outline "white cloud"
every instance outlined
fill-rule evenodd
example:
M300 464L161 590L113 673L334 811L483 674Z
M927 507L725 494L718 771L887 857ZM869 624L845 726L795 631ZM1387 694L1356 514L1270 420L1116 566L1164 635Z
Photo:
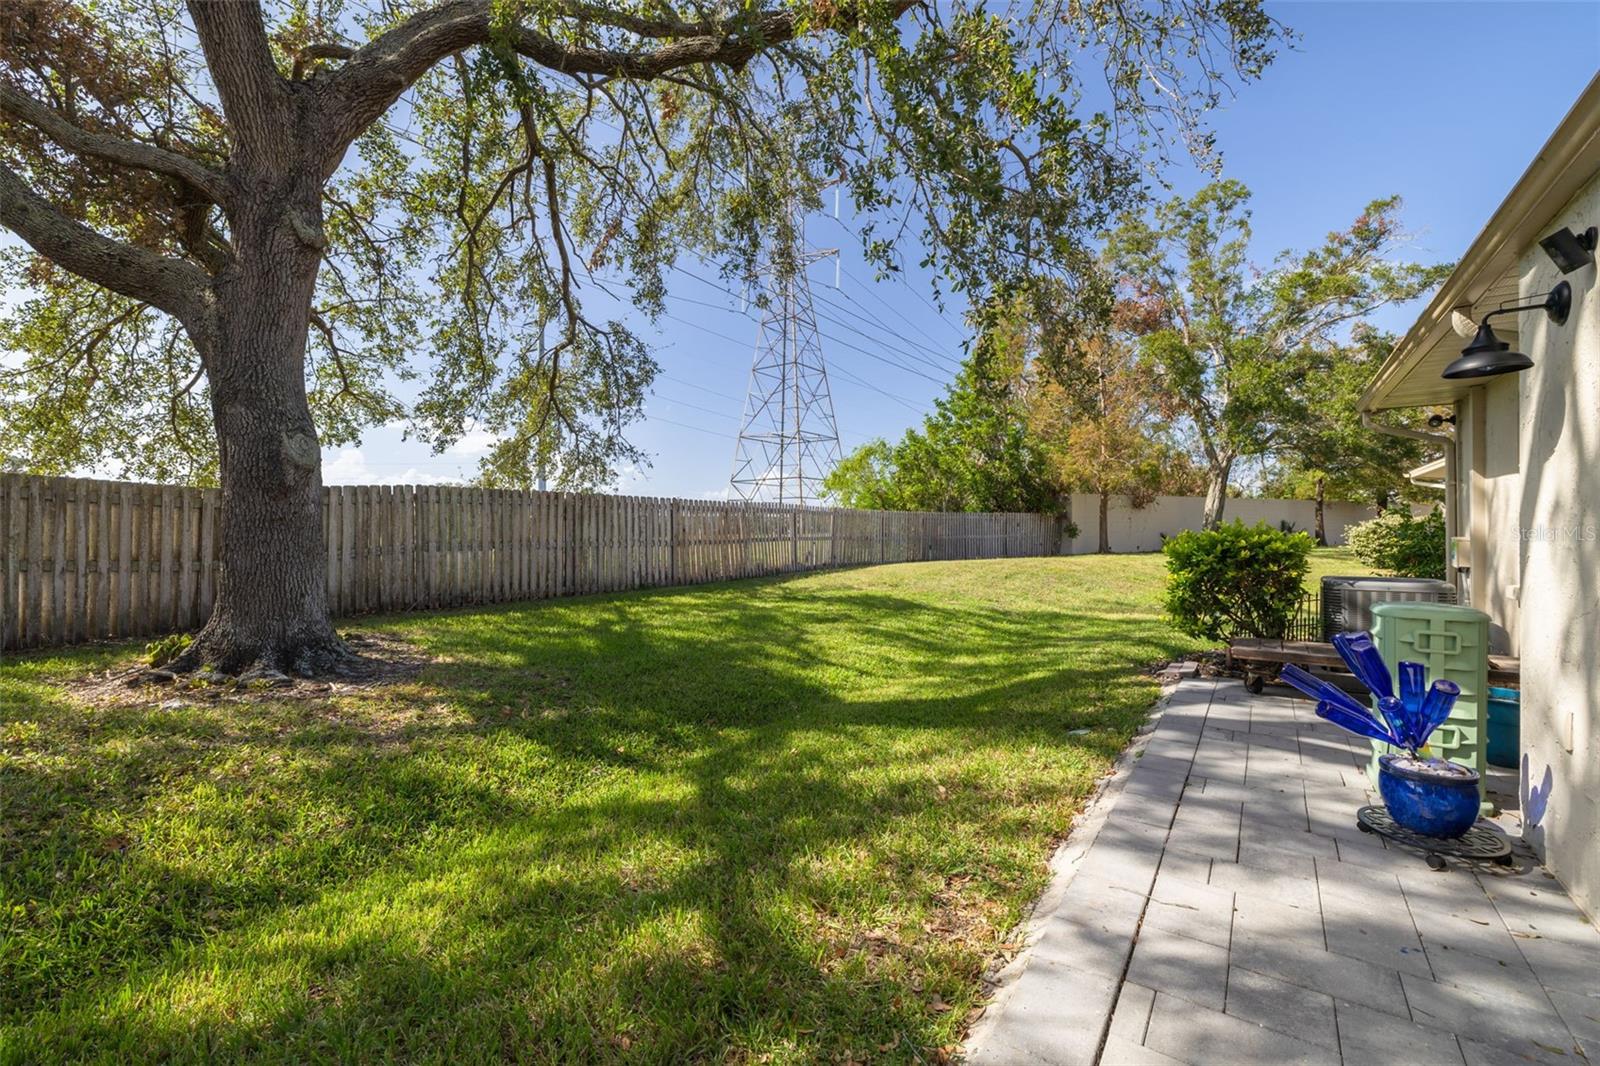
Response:
M470 457L476 457L486 454L500 441L500 435L474 425L468 427L461 438L445 450L444 455Z
M461 476L440 475L426 472L412 466L399 473L388 473L372 468L361 448L345 448L330 457L324 456L323 481L325 485L430 484L448 485L465 483L467 479Z

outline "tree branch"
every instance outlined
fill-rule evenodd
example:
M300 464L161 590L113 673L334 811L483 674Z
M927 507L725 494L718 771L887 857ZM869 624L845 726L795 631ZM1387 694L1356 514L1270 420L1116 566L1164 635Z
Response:
M223 175L200 163L181 154L157 147L87 130L69 121L53 109L21 93L0 85L0 112L36 128L62 147L79 154L103 159L121 165L176 177L217 205L223 205L228 195L228 181Z
M491 21L489 0L451 0L417 14L363 46L328 81L324 89L331 125L330 138L332 150L326 171L336 169L346 146L388 109L403 92L437 62L455 52L487 40Z
M308 45L296 52L290 80L297 81L301 80L313 62L322 59L333 59L346 60L355 55L355 49L341 44L329 42Z
M108 238L64 215L30 189L12 170L0 163L0 225L12 231L56 265L111 290L160 308L191 327L198 326L205 307L204 296L209 287L209 278L199 266Z
M649 80L683 67L710 62L740 68L763 50L796 37L802 28L798 11L784 9L714 21L682 22L614 14L579 0L571 0L565 13L570 17L588 19L668 43L633 50L564 44L547 35L521 25L508 30L509 45L519 54L556 72ZM327 83L328 103L326 110L334 125L329 142L337 147L328 164L329 170L336 168L346 146L385 111L413 83L445 56L489 41L494 30L491 0L451 0L414 16L362 47ZM853 3L840 4L829 23L811 22L813 30L850 22L856 15ZM899 17L919 0L893 0L892 17Z
M258 0L188 0L188 7L228 124L234 133L234 153L251 163L265 158L286 136L287 83L279 74L272 57Z

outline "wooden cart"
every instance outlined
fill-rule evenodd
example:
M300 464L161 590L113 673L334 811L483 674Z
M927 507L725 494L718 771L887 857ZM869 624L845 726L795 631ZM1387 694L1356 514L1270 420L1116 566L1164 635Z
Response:
M1255 638L1241 638L1230 642L1227 654L1228 666L1244 669L1247 689L1253 693L1260 693L1269 675L1275 677L1279 667L1289 663L1307 668L1320 667L1348 673L1346 667L1331 643ZM1520 681L1520 660L1513 657L1490 655L1488 659L1488 682L1500 685L1518 685Z

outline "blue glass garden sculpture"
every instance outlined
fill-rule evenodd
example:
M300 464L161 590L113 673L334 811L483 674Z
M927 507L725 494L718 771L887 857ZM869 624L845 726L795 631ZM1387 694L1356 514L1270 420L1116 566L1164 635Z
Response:
M1436 680L1425 689L1425 666L1405 660L1398 665L1399 694L1395 693L1390 673L1369 632L1335 634L1333 644L1353 675L1371 692L1377 713L1337 687L1290 663L1281 670L1280 678L1317 702L1315 714L1349 731L1400 748L1404 753L1380 756L1379 788L1391 816L1402 826L1424 835L1447 838L1462 836L1476 821L1479 801L1477 772L1449 761L1420 755L1430 735L1447 719L1461 689L1449 680Z

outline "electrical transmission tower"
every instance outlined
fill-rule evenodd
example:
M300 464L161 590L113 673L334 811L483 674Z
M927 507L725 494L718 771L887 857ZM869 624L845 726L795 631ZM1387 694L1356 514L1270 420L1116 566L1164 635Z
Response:
M810 505L818 503L822 480L840 459L840 447L829 382L805 267L837 253L832 249L802 253L791 276L769 272L768 299L760 324L730 482L734 495L745 500Z

